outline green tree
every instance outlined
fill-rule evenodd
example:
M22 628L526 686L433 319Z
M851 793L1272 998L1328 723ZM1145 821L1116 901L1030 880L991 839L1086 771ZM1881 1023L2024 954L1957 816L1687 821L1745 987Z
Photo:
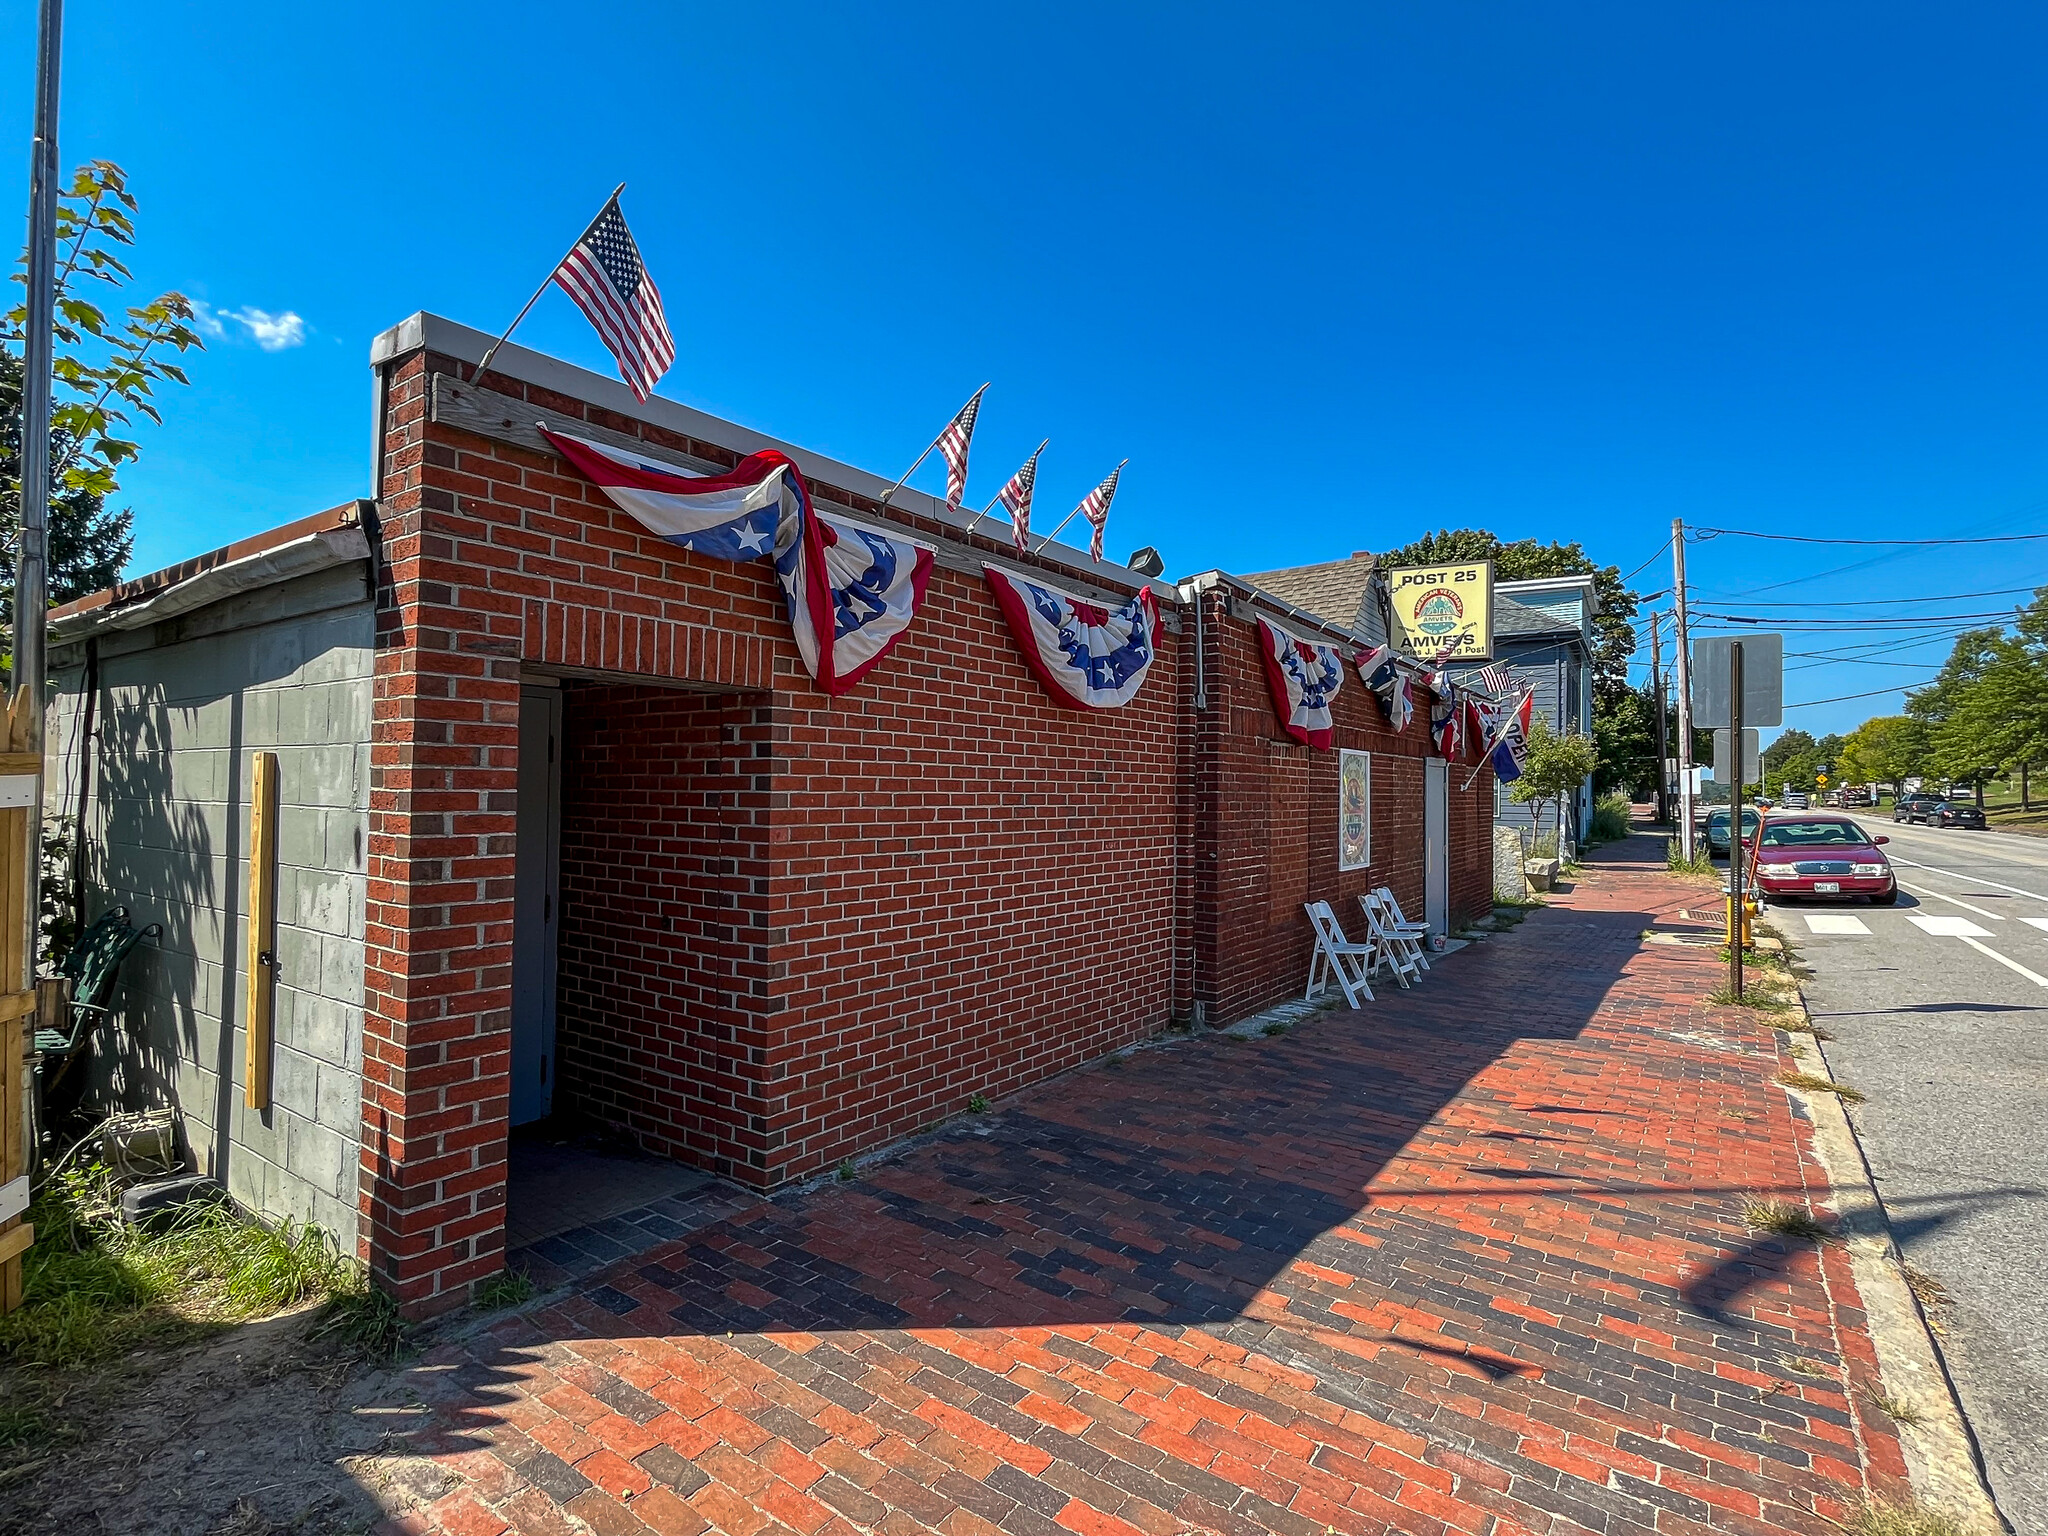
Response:
M1554 804L1557 815L1552 830L1561 834L1564 829L1564 807L1569 797L1575 796L1598 765L1598 751L1592 738L1576 732L1559 733L1539 714L1532 722L1522 774L1511 786L1510 795L1515 802L1533 804L1534 830L1539 837L1543 835L1543 807Z
M133 278L117 251L134 243L135 199L118 164L95 160L79 168L58 201L54 386L51 441L50 598L58 603L116 581L132 550L132 514L106 511L104 500L117 490L120 468L138 455L139 445L124 435L137 415L161 422L154 396L158 384L189 382L175 358L203 343L191 326L192 306L181 293L169 292L114 316L93 299L117 295ZM20 517L23 365L18 355L0 351L0 536L0 607L11 636L14 559ZM0 317L0 342L23 343L26 303Z
M1626 789L1633 799L1647 798L1655 793L1658 771L1655 728L1655 704L1647 685L1623 695L1612 709L1595 711L1594 736L1598 757L1595 779L1596 795L1616 786Z
M1838 766L1842 781L1887 784L1898 794L1903 779L1920 773L1928 751L1928 730L1922 722L1906 715L1872 717L1849 736Z
M1593 620L1594 727L1601 755L1597 775L1598 786L1634 785L1641 770L1634 740L1636 726L1626 718L1634 712L1627 665L1636 645L1634 620L1640 598L1626 587L1616 565L1600 566L1576 542L1541 544L1533 538L1507 543L1486 529L1439 530L1377 557L1381 569L1492 560L1499 580L1520 580L1583 574L1593 575L1602 611ZM1653 722L1648 740L1655 742ZM1645 715L1654 721L1645 700Z

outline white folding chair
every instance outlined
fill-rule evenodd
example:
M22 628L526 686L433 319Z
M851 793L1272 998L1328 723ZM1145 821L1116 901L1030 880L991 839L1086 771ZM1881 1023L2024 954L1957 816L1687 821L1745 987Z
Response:
M1387 926L1388 922L1376 893L1368 892L1358 899L1368 924L1368 929L1375 952L1370 974L1376 974L1380 965L1384 964L1392 970L1399 985L1405 989L1411 985L1419 971L1412 952L1414 941L1406 936L1391 932Z
M1422 970L1432 969L1427 956L1426 942L1429 931L1427 923L1413 922L1407 919L1390 887L1383 885L1373 892L1379 901L1385 926L1390 936L1399 936L1406 940L1411 956Z
M1304 903L1304 908L1315 931L1316 942L1304 999L1313 1000L1334 979L1351 1008L1359 1006L1361 994L1365 1001L1375 1000L1369 982L1375 950L1373 943L1358 944L1348 941L1328 901Z

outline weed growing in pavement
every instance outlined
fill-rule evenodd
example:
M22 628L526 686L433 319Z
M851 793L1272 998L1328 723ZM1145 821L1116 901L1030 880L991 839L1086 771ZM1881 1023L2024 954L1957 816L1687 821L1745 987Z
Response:
M1273 1022L1264 1026L1261 1033L1269 1038L1285 1034L1291 1026L1282 1022Z
M1836 1082L1828 1078L1805 1072L1787 1072L1778 1074L1777 1081L1783 1085L1809 1091L1831 1093L1847 1103L1860 1104L1867 1101L1867 1096L1859 1090Z
M1904 1503L1872 1501L1857 1508L1842 1527L1853 1536L1974 1536L1973 1527L1944 1512L1933 1509L1916 1501Z
M536 1289L534 1283L524 1272L507 1268L477 1284L473 1299L475 1307L482 1311L494 1311L518 1306L531 1299Z
M1745 1199L1742 1213L1744 1222L1752 1230L1820 1242L1829 1240L1834 1234L1806 1211L1785 1201L1753 1196Z
M1835 1036L1823 1027L1815 1024L1809 1019L1803 1017L1777 1023L1775 1027L1782 1032L1795 1035L1805 1035L1822 1042L1834 1040Z
M1717 870L1710 855L1703 846L1698 846L1692 859L1688 860L1683 856L1682 845L1678 838L1667 839L1667 868L1672 874L1713 877Z
M1781 1363L1787 1370L1799 1375L1816 1378L1832 1378L1833 1373L1818 1362L1802 1357L1786 1357L1781 1359Z
M1875 1386L1866 1386L1865 1395L1874 1407L1899 1424L1917 1425L1926 1422L1926 1416L1908 1401L1883 1391Z
M1706 1000L1710 1005L1724 1007L1739 1006L1767 1012L1784 1012L1792 1008L1792 999L1776 988L1745 983L1744 989L1738 996L1725 981L1708 993Z
M984 1095L977 1093L970 1097L968 1104L968 1112L975 1114L983 1114L987 1112L989 1107L989 1102Z
M1921 1308L1929 1327L1937 1333L1946 1334L1948 1324L1947 1309L1954 1306L1954 1299L1942 1282L1911 1264L1901 1260L1899 1266L1902 1275Z

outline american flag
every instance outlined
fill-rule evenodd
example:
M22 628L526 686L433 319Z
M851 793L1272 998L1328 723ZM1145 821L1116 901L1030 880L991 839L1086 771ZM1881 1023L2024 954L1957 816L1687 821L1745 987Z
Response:
M666 322L658 289L643 263L636 244L619 209L615 194L556 270L552 278L584 312L618 362L622 378L644 403L675 358L675 346Z
M1028 551L1030 514L1037 462L1042 450L1042 445L1010 478L998 494L997 501L1010 511L1013 524L1013 543L1020 554Z
M1086 496L1076 511L1088 521L1093 530L1090 546L1091 557L1098 561L1102 560L1104 535L1107 518L1116 490L1122 467L1128 464L1127 460L1122 463L1100 484Z
M1490 695L1496 699L1505 698L1515 687L1511 674L1501 662L1494 661L1481 668L1475 676L1477 683Z
M962 408L939 436L936 445L944 460L947 471L947 504L956 511L961 507L966 490L970 446L980 403L988 385L984 384Z

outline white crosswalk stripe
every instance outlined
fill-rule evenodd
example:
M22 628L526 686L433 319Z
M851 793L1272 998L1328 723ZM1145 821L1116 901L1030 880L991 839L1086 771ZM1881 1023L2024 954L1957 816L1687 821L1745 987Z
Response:
M1817 914L1804 914L1804 921L1812 933L1819 935L1869 935L1871 931L1861 918L1847 914Z
M1989 931L1979 926L1968 919L1944 914L1932 915L1908 914L1909 921L1931 935L1938 936L1987 938L1991 936Z
M2048 932L2048 917L2022 917L2021 921Z

